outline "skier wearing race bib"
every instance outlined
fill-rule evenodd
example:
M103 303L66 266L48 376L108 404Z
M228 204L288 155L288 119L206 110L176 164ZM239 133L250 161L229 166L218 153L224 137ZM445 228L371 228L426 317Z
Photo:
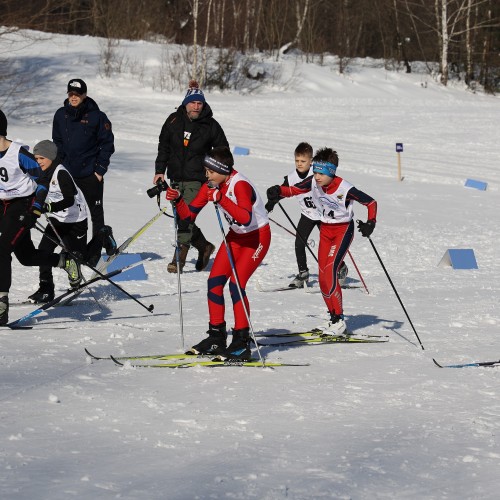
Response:
M330 316L330 321L324 333L332 335L341 335L347 332L343 311L342 292L338 277L338 271L350 246L354 235L353 208L353 202L357 201L368 208L368 222L358 222L358 229L364 237L369 237L375 228L377 211L377 202L371 197L340 177L336 176L336 172L339 162L338 153L330 148L321 148L315 155L312 161L314 175L293 186L272 186L267 191L268 200L277 203L280 199L309 193L320 214L320 241L318 253L319 269L319 282L322 294Z
M251 181L242 174L233 169L234 159L228 147L219 147L211 150L205 158L204 164L209 182L202 185L198 194L188 206L178 191L169 187L166 194L168 200L176 202L177 211L181 219L194 221L202 209L210 202L217 203L230 228L225 238L227 247L223 243L218 250L208 280L208 298L209 322L208 337L190 349L193 354L216 354L226 359L235 359L248 360L251 356L250 346L249 303L246 293L246 284L266 255L270 245L271 235L268 218L263 201ZM234 321L231 344L226 348L227 335L225 317L224 288L229 279L230 293L233 305Z
M68 170L60 163L57 147L51 140L45 140L36 144L33 151L36 160L42 170L50 179L48 194L42 209L42 213L47 213L50 222L46 227L44 234L37 249L52 253L58 245L60 237L66 248L74 254L78 255L82 261L86 260L87 231L88 227L87 217L89 213L85 199L82 192L77 186ZM40 266L40 278L39 289L27 298L34 303L45 303L54 299L54 285L51 266ZM80 280L69 280L72 287L79 286Z

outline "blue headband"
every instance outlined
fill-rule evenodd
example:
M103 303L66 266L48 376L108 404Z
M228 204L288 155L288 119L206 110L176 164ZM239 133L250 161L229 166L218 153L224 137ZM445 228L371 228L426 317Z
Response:
M233 168L223 163L218 161L211 157L207 155L204 159L204 167L208 169L212 170L223 175L228 175L232 172Z
M322 174L327 175L333 178L335 175L337 167L335 164L329 162L323 161L313 161L312 165L313 167L313 172Z

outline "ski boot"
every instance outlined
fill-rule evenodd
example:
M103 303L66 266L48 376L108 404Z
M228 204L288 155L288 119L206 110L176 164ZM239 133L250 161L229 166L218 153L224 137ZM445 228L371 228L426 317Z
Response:
M207 332L208 336L199 343L189 349L185 354L195 354L199 355L206 354L218 354L225 351L226 347L227 332L226 329L226 324L225 322L219 325L213 325L209 323L209 328Z
M307 269L299 272L295 277L293 281L289 284L289 288L303 288L309 277L309 273Z
M338 315L330 311L330 320L327 327L323 330L322 335L333 336L347 336L348 334L343 314Z
M40 282L38 290L28 297L28 301L29 301L35 304L41 304L46 303L54 299L55 296L54 291L54 283L50 281L46 281L42 280Z
M231 344L222 352L218 353L221 360L234 360L251 361L250 338L249 327L237 330L233 329Z
M58 267L63 268L66 272L68 274L70 286L73 288L75 288L79 286L83 278L80 267L80 263L75 260L70 254L66 252L61 252Z

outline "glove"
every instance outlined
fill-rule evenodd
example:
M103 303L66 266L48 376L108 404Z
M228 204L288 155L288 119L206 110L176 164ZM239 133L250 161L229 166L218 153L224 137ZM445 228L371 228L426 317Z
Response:
M268 201L272 201L276 203L280 200L281 196L281 190L279 185L275 185L267 189L267 195Z
M181 197L181 193L177 190L170 187L168 187L166 191L166 199L169 201L178 201Z
M269 201L265 204L265 208L268 213L272 212L273 209L277 202L273 201Z
M37 221L41 214L40 210L35 208L35 209L30 210L19 216L19 221L21 224L21 226L29 230L35 226Z
M358 226L358 230L362 235L364 237L368 237L372 234L376 224L375 220L368 220L367 222L363 222L359 220L357 222Z
M207 191L207 201L209 202L220 203L221 200L223 195L217 187L209 187Z

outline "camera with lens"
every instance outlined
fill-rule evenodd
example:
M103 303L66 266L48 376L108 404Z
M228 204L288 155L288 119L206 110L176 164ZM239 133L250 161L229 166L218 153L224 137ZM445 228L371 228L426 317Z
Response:
M158 195L162 192L167 190L168 189L168 185L166 181L164 180L158 179L158 180L155 186L147 190L147 195L151 198L152 198Z

